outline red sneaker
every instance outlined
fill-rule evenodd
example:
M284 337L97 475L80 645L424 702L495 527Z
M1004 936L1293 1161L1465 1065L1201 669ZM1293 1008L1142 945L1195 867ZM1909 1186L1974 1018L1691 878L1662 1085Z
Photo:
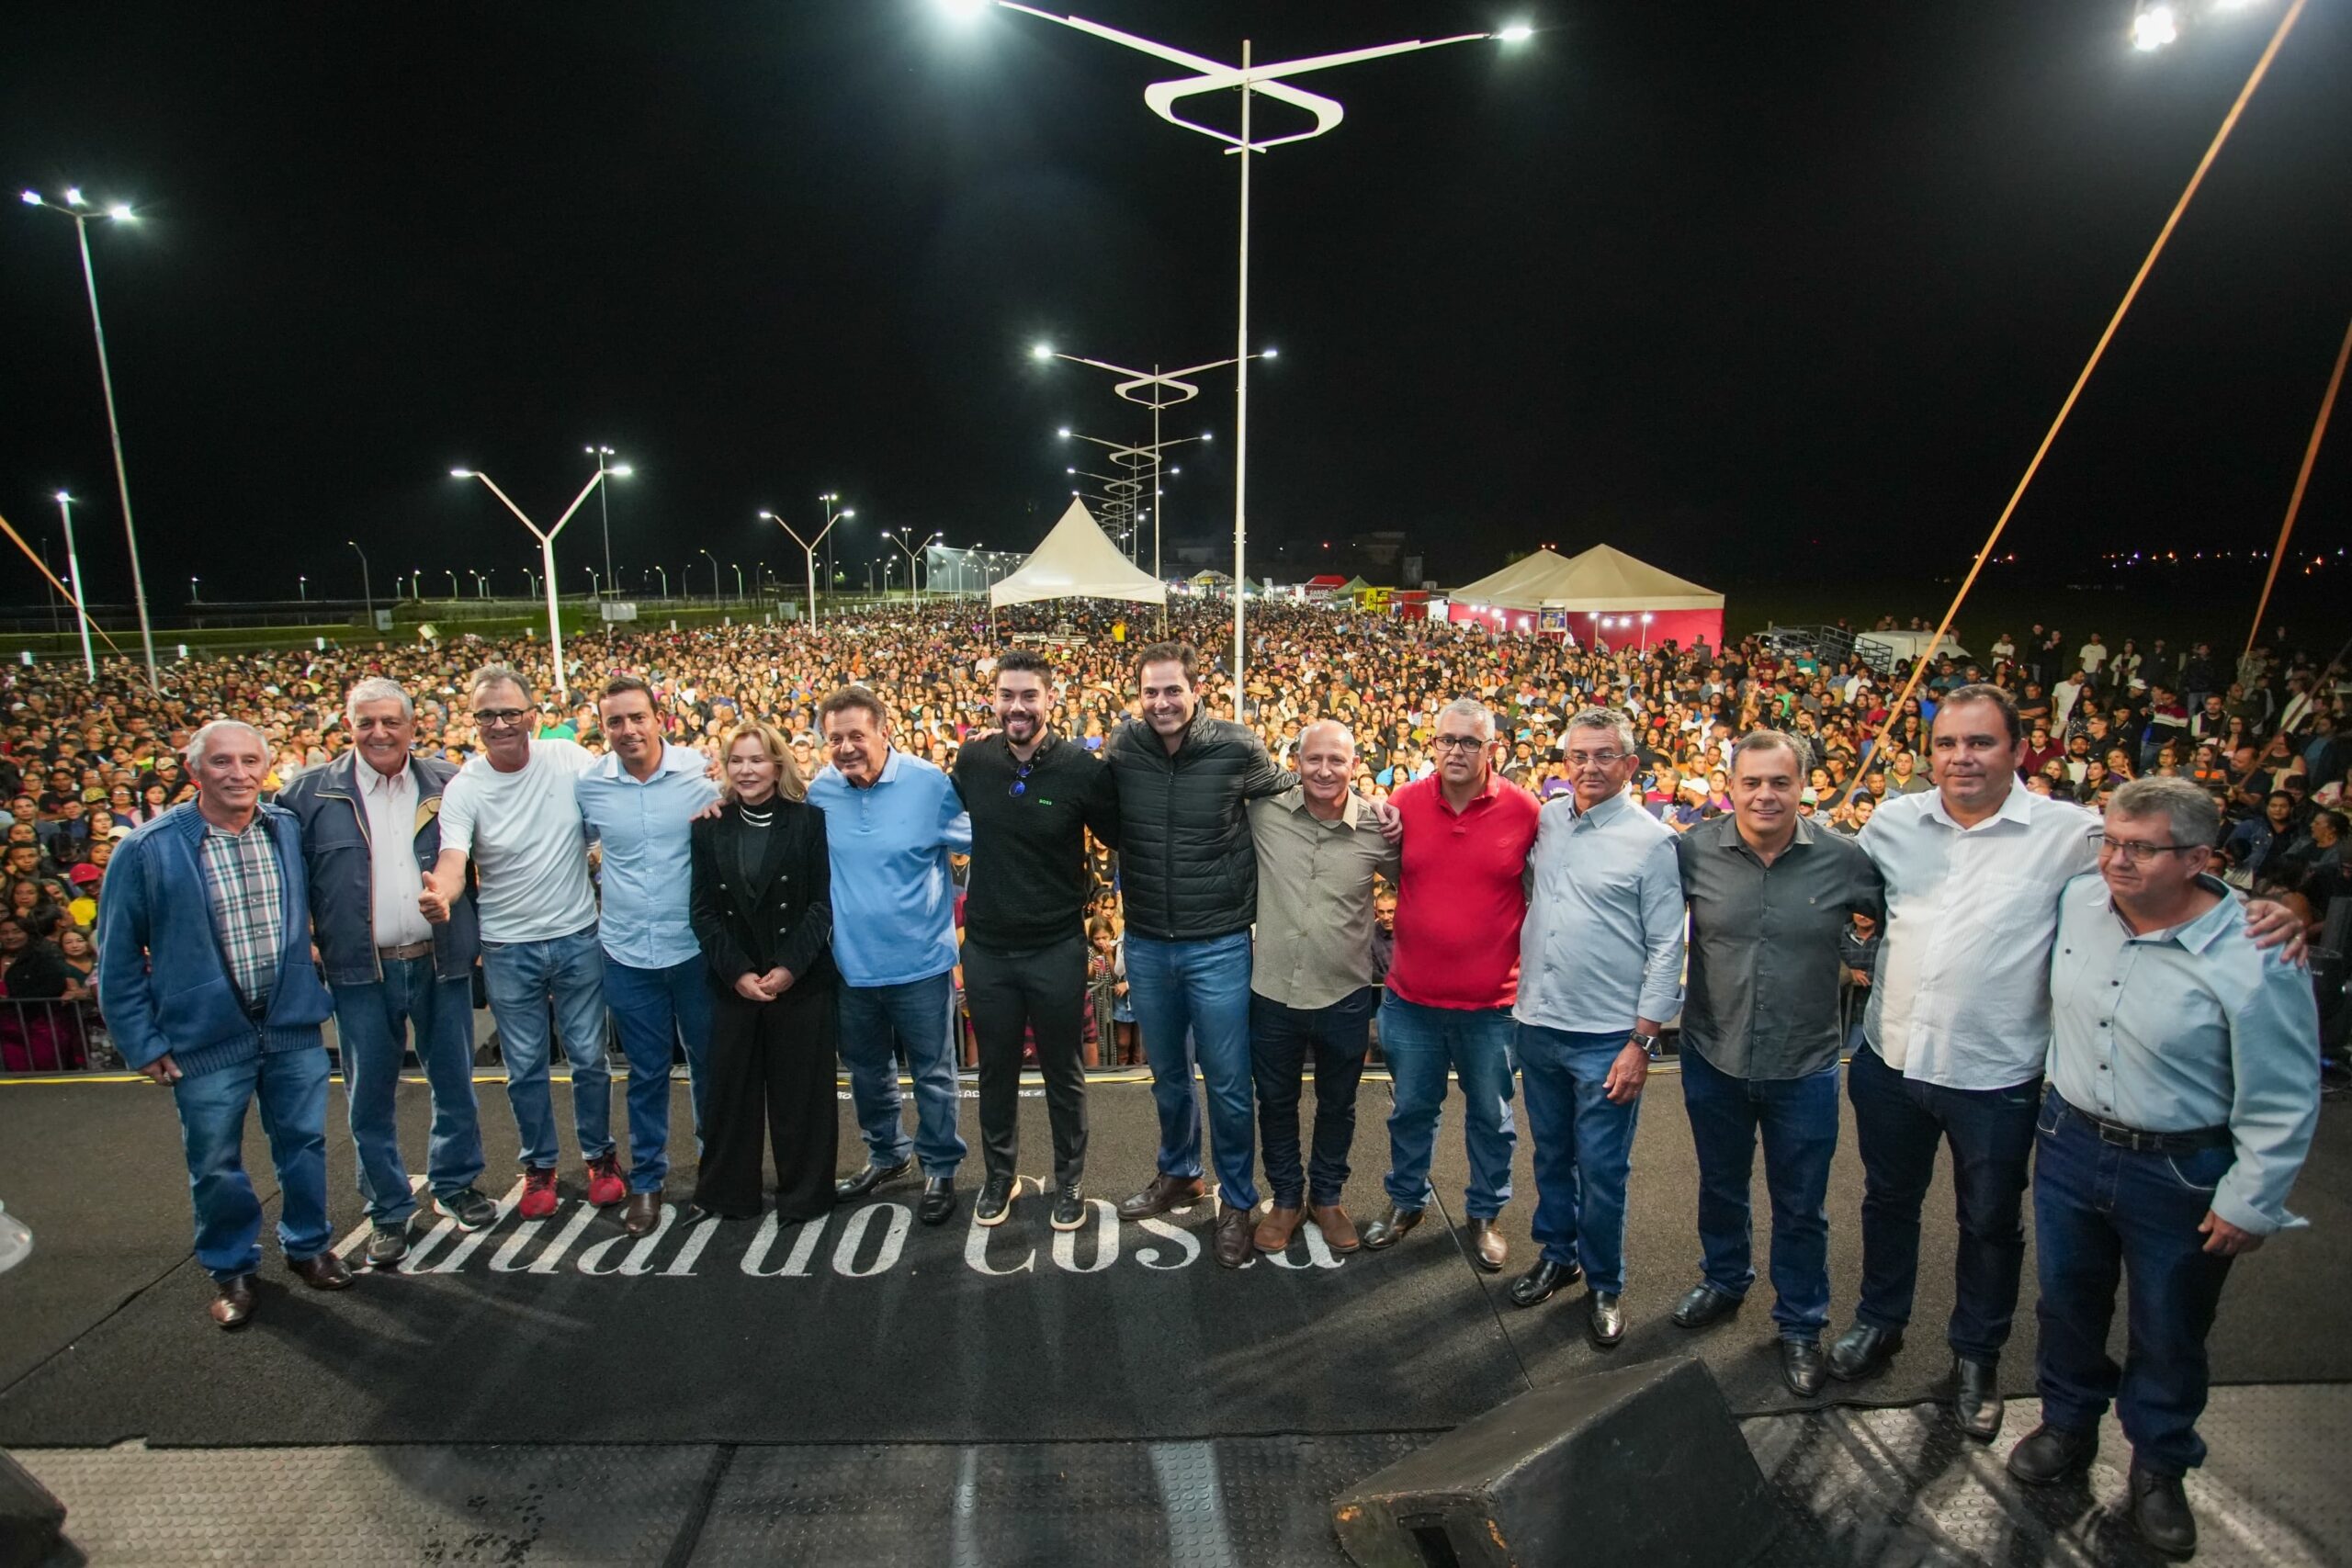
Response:
M525 1219L541 1219L553 1215L558 1202L555 1168L551 1167L526 1168L524 1175L524 1192L517 1204L517 1213Z
M608 1154L587 1164L587 1198L592 1206L604 1207L622 1202L628 1196L627 1184L618 1168L616 1156Z

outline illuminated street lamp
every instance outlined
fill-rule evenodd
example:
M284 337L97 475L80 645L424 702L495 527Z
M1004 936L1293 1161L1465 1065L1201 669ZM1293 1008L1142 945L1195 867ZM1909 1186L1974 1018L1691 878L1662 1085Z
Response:
M613 569L610 544L608 502L605 492L600 490L598 495L603 532L605 565L601 581L617 583ZM614 455L614 448L602 445L594 445L584 448L587 454L595 457L601 473L628 478L633 472L632 467L626 464L608 464L605 460Z
M1143 94L1148 108L1173 125L1216 139L1239 156L1239 213L1236 346L1235 554L1234 652L1232 674L1236 719L1241 718L1244 698L1244 607L1247 595L1246 547L1247 371L1250 357L1249 303L1251 168L1253 157L1277 146L1321 136L1340 124L1345 109L1337 100L1293 86L1286 78L1355 62L1498 37L1490 33L1472 33L1435 39L1420 39L1262 64L1252 62L1250 40L1244 40L1238 68L1075 17L1059 16L1010 0L995 0L1000 6L1072 28L1193 71L1193 74L1153 84ZM1182 117L1176 106L1186 98L1239 89L1239 130L1238 135ZM1252 134L1252 98L1261 95L1310 115L1314 123L1307 129L1260 139ZM1516 44L1532 36L1532 29L1514 23L1504 41Z
M910 547L902 535L895 535L891 530L883 530L880 536L892 542L908 558L910 573L909 587L910 604L916 597L915 570L918 555L931 544L942 540L944 535L938 530L916 546Z
M591 492L598 489L607 473L621 471L608 468L600 461L596 472L550 528L542 530L484 473L463 468L450 469L453 479L477 479L539 540L541 547L541 575L544 582L555 686L560 696L569 697L562 649L558 599L554 541Z
M714 604L718 604L722 596L722 592L719 565L715 557L707 548L698 548L697 553L709 561L713 570L714 596Z
M372 597L372 585L368 559L364 551L356 545L356 540L347 540L346 544L359 556L363 572L363 596L366 604L368 621L371 630L375 625L375 615Z
M62 203L48 200L40 191L27 189L21 194L24 204L62 214L74 221L91 313L126 536L131 565L135 602L151 688L159 684L154 644L127 483L127 474L87 233L88 220L96 214L77 187L67 186ZM127 205L116 204L105 209L105 216L114 223L133 220L135 214Z

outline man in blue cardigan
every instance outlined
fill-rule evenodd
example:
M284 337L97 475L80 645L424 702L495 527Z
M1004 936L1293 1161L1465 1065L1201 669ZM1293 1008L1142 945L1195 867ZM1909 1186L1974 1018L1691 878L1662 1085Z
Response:
M257 797L270 763L265 739L248 724L222 718L199 728L187 750L198 797L153 819L121 842L113 857L98 933L103 1015L127 1064L175 1092L196 1212L195 1253L217 1285L209 1314L223 1329L241 1327L254 1312L253 1278L260 1264L261 1207L241 1161L245 1111L257 1098L283 1197L278 1235L288 1267L312 1288L346 1289L354 1276L333 1250L325 1184L324 1130L328 1074L321 1027L332 1006L311 957L311 921L297 819Z

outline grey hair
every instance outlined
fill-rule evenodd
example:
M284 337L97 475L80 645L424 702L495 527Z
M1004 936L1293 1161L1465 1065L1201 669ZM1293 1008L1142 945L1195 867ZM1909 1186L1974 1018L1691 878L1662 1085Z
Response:
M473 676L469 683L468 692L469 700L486 688L509 682L518 688L526 705L534 703L535 697L528 681L514 668L503 663L491 663L481 668Z
M1754 752L1775 750L1786 750L1791 754L1801 771L1809 767L1808 755L1794 738L1780 730L1770 728L1758 728L1744 735L1734 744L1730 756L1730 766L1735 772L1741 758Z
M225 717L212 720L200 727L191 738L183 755L188 764L193 767L202 756L217 733L227 730L242 730L252 736L258 744L266 759L271 755L271 750L267 739L256 727L243 720Z
M1469 719L1475 722L1480 729L1482 739L1490 740L1494 738L1495 725L1492 712L1476 698L1465 695L1457 698L1440 709L1436 718L1441 720L1448 715Z
M385 677L372 676L361 680L351 688L346 698L346 718L356 720L357 708L364 704L390 700L399 701L403 720L413 718L414 714L413 699L399 682Z
M2205 789L2185 778L2153 776L2130 781L2118 788L2109 801L2109 811L2120 816L2141 818L2161 816L2165 818L2172 840L2177 844L2211 847L2219 839L2219 817L2214 799Z
M1636 735L1630 718L1621 710L1610 707L1591 706L1577 710L1568 721L1566 729L1607 729L1614 735L1622 750L1630 755L1639 749Z

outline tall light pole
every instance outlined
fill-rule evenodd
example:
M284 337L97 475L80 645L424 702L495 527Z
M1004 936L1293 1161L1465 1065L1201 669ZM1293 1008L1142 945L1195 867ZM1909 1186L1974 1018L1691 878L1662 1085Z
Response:
M658 564L653 570L659 576L661 584L662 598L666 601L669 596L669 591L667 582L666 567Z
M910 604L916 598L915 581L915 569L919 552L944 536L942 533L937 531L913 547L910 547L901 535L896 535L890 530L883 530L880 536L890 541L908 558L910 571L909 588Z
M451 591L450 597L452 604L456 603L459 596L459 585L458 580L458 573L453 570L445 568L445 575L448 578Z
M605 564L601 581L606 583L618 583L613 569L610 543L608 501L605 493L600 488L598 495L602 525ZM628 478L633 471L632 466L625 464L608 464L606 459L614 456L614 449L607 446L593 445L583 449L597 460L600 477L606 474Z
M1340 125L1345 110L1339 101L1290 85L1286 78L1345 64L1491 38L1515 42L1531 36L1532 28L1517 24L1497 34L1473 33L1430 40L1419 39L1264 64L1253 62L1250 40L1243 41L1238 68L1075 17L1059 16L1010 0L997 0L998 6L1076 29L1191 70L1196 74L1154 84L1144 90L1147 107L1171 124L1217 140L1240 157L1236 353L1234 631L1234 717L1243 717L1245 639L1244 609L1247 595L1246 515L1248 360L1252 356L1249 334L1250 177L1253 157L1276 146L1323 135ZM1184 98L1238 89L1241 95L1238 136L1182 117L1175 107ZM1309 114L1315 122L1309 129L1258 140L1252 134L1252 96L1261 95Z
M620 469L609 469L600 463L598 469L551 527L542 530L485 474L467 468L451 468L452 478L480 479L541 544L541 574L544 581L555 685L560 695L568 697L568 685L562 652L554 547L554 541L591 492L598 489L608 472L618 473Z
M159 684L152 625L143 587L143 576L128 491L126 468L87 233L87 221L95 214L77 188L66 187L62 205L49 200L37 191L27 189L21 198L28 205L63 214L74 222L90 308L124 524L132 572L135 603L151 689ZM131 221L135 215L130 207L117 203L106 209L104 216L114 222Z
M807 566L807 581L808 595L808 612L809 624L812 627L817 624L816 577L815 562L817 547L825 541L838 523L854 515L854 509L834 512L833 503L840 498L829 494L819 498L825 506L827 522L813 537L805 538L784 518L771 511L763 510L758 513L761 518L776 523L803 549ZM828 546L828 591L831 591L831 553Z
M818 497L826 509L827 525L820 537L830 532L835 522L855 518L855 509L836 510L842 498L838 492L828 492ZM832 547L829 544L826 553L826 592L830 596L834 592L836 578Z
M87 679L94 683L96 677L89 621L79 568L71 512L72 497L62 489L54 497L60 508L67 555L68 579L74 601Z
M1159 575L1161 559L1158 522L1165 449L1195 442L1214 442L1213 432L1195 436L1161 439L1159 433L1159 410L1183 399L1172 399L1167 403L1153 404L1153 441L1148 445L1124 444L1097 436L1086 435L1064 427L1057 432L1062 439L1077 439L1105 447L1111 459L1128 472L1125 481L1105 481L1125 490L1129 511L1137 513L1138 539L1141 501L1146 489L1141 475L1148 470L1155 538L1155 576ZM1074 358L1069 355L1054 355L1043 344L1032 353L1039 357ZM1256 357L1276 357L1276 350L1268 349ZM1233 363L1230 359L1204 368L1216 368ZM1105 476L1088 474L1083 477L1102 479ZM1079 363L1101 364L1095 361L1075 360ZM1152 378L1165 381L1173 378Z
M190 604L200 603L198 592L198 587L201 578L192 575L189 580L190 583Z
M307 603L307 575L298 574L298 603Z
M376 624L372 597L372 584L368 559L364 552L355 540L347 540L345 544L358 554L363 570L363 595L367 609L368 625L371 631L375 629Z
M715 605L720 601L722 594L720 570L720 565L712 553L706 548L698 548L697 553L710 562L713 571L713 601Z

